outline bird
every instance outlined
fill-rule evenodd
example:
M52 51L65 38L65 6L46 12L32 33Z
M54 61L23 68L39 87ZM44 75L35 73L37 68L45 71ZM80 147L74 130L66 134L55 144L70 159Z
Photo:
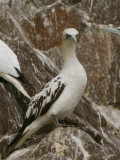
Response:
M23 82L23 84L26 80L21 71L21 70L16 54L8 47L6 43L1 40L0 41L0 82L5 82L3 81L7 82L6 81L10 83L20 91L23 95L29 99L31 99L31 98L28 93L27 93L23 87L21 82Z
M47 83L41 92L37 93L36 95L31 98L25 117L24 121L22 126L15 137L12 141L7 147L6 151L9 150L12 152L20 147L26 140L26 139L32 135L44 126L54 122L56 126L57 127L68 126L64 124L60 124L59 120L65 118L65 117L73 112L75 108L82 96L86 86L87 82L87 75L85 70L81 63L79 61L76 55L76 49L79 33L75 28L68 28L63 31L62 36L62 50L63 62L63 66L59 74Z
M111 27L104 27L106 28L101 28L101 30L102 30L113 33L119 35L120 35L120 27L113 28Z

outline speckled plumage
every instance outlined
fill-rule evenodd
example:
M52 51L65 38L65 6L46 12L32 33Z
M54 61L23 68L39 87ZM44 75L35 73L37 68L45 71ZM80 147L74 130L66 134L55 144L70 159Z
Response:
M38 117L39 116L46 114L50 107L53 103L59 96L62 92L64 90L65 84L63 80L60 76L58 76L54 78L49 82L47 83L42 91L34 96L31 100L30 104L29 105L29 109L27 111L25 119L29 119L32 116L34 116L34 119Z

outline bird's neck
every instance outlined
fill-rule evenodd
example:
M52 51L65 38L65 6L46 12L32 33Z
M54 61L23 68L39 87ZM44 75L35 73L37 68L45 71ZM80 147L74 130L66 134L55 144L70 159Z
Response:
M68 64L73 63L73 61L77 60L76 53L76 44L64 44L66 43L62 44L62 51L64 64Z

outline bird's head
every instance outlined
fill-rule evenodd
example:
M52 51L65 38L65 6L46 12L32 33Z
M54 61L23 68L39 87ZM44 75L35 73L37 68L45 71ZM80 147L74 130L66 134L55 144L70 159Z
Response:
M77 43L78 38L79 34L79 33L76 29L72 28L67 28L69 29L65 29L63 32L62 37L62 43L63 43L69 46L74 45L78 44Z

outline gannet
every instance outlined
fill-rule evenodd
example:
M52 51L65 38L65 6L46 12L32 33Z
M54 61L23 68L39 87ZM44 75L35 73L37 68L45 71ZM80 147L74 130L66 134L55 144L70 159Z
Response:
M0 77L1 77L13 85L20 91L21 91L23 95L24 95L28 98L30 99L31 98L25 90L20 82L21 79L23 79L23 75L22 75L20 67L16 54L1 40L0 41Z
M60 124L58 120L62 119L71 113L72 113L79 101L85 89L87 82L87 78L85 70L82 65L78 60L76 56L76 46L78 37L78 33L79 34L77 30L73 28L68 28L63 31L62 38L62 52L64 65L60 73L54 78L46 84L42 91L34 96L31 100L27 111L26 114L24 122L17 135L9 145L6 150L6 153L8 150L12 150L12 152L21 146L26 140L26 139L32 135L42 127L49 124L53 122L55 122L56 126L65 126L61 124Z

